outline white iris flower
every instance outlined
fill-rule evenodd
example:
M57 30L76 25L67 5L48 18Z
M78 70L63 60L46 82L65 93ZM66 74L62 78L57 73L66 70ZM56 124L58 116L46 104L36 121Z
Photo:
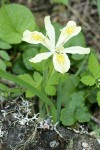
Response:
M76 26L76 23L73 21L69 21L66 26L62 29L61 28L61 33L58 40L56 44L55 43L55 30L50 20L50 16L46 16L44 20L46 32L46 36L45 36L40 32L35 31L31 32L28 30L24 31L23 36L23 41L25 41L32 44L38 44L40 43L49 49L50 52L46 52L38 54L33 58L32 58L28 61L35 63L41 62L43 60L49 58L52 54L53 56L53 62L55 70L56 70L61 73L64 73L68 71L70 67L70 61L66 53L77 54L87 54L91 51L90 50L89 48L85 48L78 46L73 46L68 48L64 48L64 44L71 38L76 35L81 31L81 27L80 26Z

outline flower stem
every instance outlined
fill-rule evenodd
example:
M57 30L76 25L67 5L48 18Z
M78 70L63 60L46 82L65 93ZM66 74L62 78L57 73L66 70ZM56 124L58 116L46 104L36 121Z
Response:
M75 74L77 77L79 75L82 69L86 62L88 58L88 56L86 56L86 57L83 61L81 66Z
M45 63L43 63L43 78L41 91L44 93L45 93L45 88L47 84L48 78L48 68L45 68ZM41 117L44 118L46 114L47 112L48 114L48 107L43 101L42 102L40 98L39 105L39 112Z
M59 77L59 82L57 90L57 123L60 119L60 115L61 109L62 95L62 88L61 79Z
M93 87L91 90L91 92L90 90L88 94L87 92L87 94L84 99L85 99L90 95L92 91L94 91L97 87Z

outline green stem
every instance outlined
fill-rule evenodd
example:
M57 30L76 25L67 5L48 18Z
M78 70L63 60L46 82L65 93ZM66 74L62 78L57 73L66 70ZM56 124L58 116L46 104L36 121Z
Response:
M42 88L41 87L42 92L46 93L45 92L45 87L47 83L48 77L48 70L49 69L45 68L45 64L43 64L43 75ZM39 105L39 112L41 117L44 118L47 110L48 105L47 107L45 102L44 104L44 102L40 100Z
M86 99L94 89L98 88L97 87L93 87L91 91L86 95L84 99Z
M57 123L60 119L61 108L62 96L62 88L61 79L59 79L59 82L57 90Z
M4 78L13 82L20 85L21 86L26 88L36 95L45 103L50 106L52 113L52 115L55 122L56 119L56 109L54 105L50 99L43 93L37 89L33 86L19 78L18 77L11 74L7 72L0 69L0 77Z
M48 69L44 69L43 67L43 79L42 90L44 91L46 84L47 86L48 76Z
M81 66L75 74L77 77L79 75L82 69L86 62L88 58L88 56L86 56L86 57L82 63L82 65Z
M47 104L43 103L45 102L40 99L39 104L39 113L41 118L44 118L46 114L46 109L45 105Z

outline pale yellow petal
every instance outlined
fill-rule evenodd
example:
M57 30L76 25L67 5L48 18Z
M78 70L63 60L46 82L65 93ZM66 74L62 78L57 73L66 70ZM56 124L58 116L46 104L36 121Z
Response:
M57 43L56 46L56 47L60 47L58 46L65 44L68 40L74 36L75 36L81 31L81 27L80 26L76 26L76 22L72 21L69 21L66 26L62 29L61 28L61 33Z
M22 40L32 44L39 44L40 43L49 49L50 49L50 43L49 39L44 36L41 32L35 31L32 32L28 30L27 30L25 31L24 31Z
M36 31L32 32L28 30L26 30L25 32L24 30L23 37L23 41L25 41L32 44L37 44L43 42L45 38L43 34L39 32Z
M42 62L41 61L46 59L50 57L52 54L51 52L45 52L47 53L42 53L38 54L34 57L28 60L31 62L36 63Z
M64 51L65 53L76 54L89 54L90 52L90 48L85 48L78 46L72 46L74 47L65 48Z
M56 70L61 73L63 74L69 70L70 66L70 61L67 55L65 54L61 54L55 53L53 57L53 62L55 70Z

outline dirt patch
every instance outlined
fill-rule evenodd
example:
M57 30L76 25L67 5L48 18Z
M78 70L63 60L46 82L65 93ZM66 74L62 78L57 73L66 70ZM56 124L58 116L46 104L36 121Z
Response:
M31 109L31 108L33 104L32 102L26 101L21 98L10 101L5 101L1 102L0 107L1 105L0 120L0 142L1 140L0 146L0 150L50 150L75 150L85 150L87 147L87 150L98 150L100 149L100 145L97 140L96 138L90 136L90 135L87 131L77 130L76 130L72 128L63 127L53 123L51 118L46 117L44 120L40 118L39 119L39 114L33 115L32 116Z

